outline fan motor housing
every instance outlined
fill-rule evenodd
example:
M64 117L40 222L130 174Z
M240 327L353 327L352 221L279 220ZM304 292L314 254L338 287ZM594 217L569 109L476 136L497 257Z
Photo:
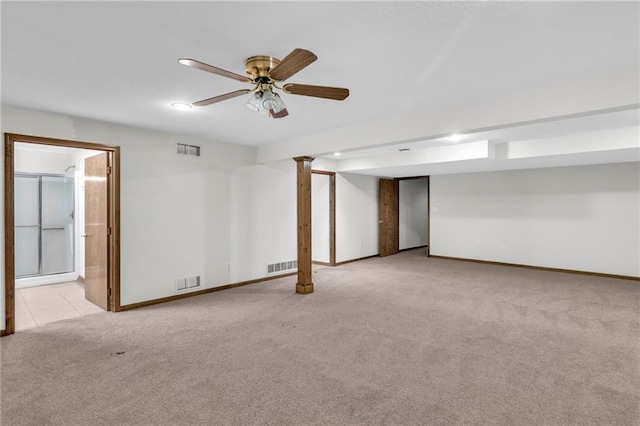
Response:
M245 68L246 74L250 76L254 80L261 77L267 77L270 71L281 62L279 59L269 56L261 55L249 57L245 61Z

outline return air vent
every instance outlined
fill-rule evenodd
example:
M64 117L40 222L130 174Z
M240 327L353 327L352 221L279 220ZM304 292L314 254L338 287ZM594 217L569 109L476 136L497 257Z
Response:
M267 264L267 275L279 274L289 272L297 269L298 265L297 264L297 260L291 260L293 261L288 261L271 264Z
M176 289L178 292L192 289L201 287L201 281L200 276L195 276L197 277L183 278L179 279L175 279Z
M177 154L182 155L194 156L199 157L200 155L200 146L185 144L181 143L177 143Z

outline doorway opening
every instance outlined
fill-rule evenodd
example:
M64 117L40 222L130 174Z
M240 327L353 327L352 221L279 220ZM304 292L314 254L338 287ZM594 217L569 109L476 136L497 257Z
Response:
M48 322L43 312L49 312L48 318L76 316L103 310L120 311L120 243L119 239L120 183L119 175L120 148L116 146L12 134L5 134L5 325L2 336L16 332L16 309L27 309L26 303L33 303L28 312L33 313L31 321L37 316L34 310L38 306L40 318L35 324ZM69 302L69 306L60 304L61 309L74 310L77 315L56 313L50 298ZM19 328L28 328L29 318L20 310L24 322Z
M336 214L335 205L335 172L331 172L318 170L312 170L312 218L311 222L312 226L312 262L318 265L335 266L336 262L336 257L335 242L336 238L335 227L335 218Z
M427 257L429 256L430 224L430 205L429 176L423 176L413 177L387 179L381 178L379 182L379 249L381 257L395 254L403 250L410 250L425 247Z
M416 177L414 178L403 178L399 179L399 251L409 250L426 247L428 251L429 231L429 177Z

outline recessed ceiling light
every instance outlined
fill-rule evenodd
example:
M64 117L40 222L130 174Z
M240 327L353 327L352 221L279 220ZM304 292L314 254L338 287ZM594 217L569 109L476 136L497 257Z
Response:
M464 135L457 134L453 134L446 138L447 139L451 141L456 142L462 140L464 137Z
M179 102L174 102L176 103L172 103L171 106L174 109L183 111L190 110L192 107L192 105L187 103Z
M341 156L341 153L339 152L334 152L334 154L332 155L337 156Z

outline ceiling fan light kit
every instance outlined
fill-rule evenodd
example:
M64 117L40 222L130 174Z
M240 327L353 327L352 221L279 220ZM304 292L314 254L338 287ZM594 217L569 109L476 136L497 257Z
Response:
M250 97L246 105L251 111L266 115L273 116L286 110L286 106L278 94L268 89L261 91L255 91ZM277 119L281 117L273 117ZM283 116L289 115L287 114Z
M280 87L275 84L287 79L317 60L317 56L308 50L300 49L295 49L282 60L269 56L261 55L249 57L245 62L245 70L247 77L206 64L193 59L183 58L178 60L181 64L229 78L242 82L254 84L254 89L243 89L199 101L192 104L196 106L205 106L243 95L248 93L252 93L246 104L247 108L257 113L275 118L282 118L288 116L288 111L282 99L273 89L278 89L290 94L337 100L345 100L349 95L349 90L345 88L296 84L290 83Z

